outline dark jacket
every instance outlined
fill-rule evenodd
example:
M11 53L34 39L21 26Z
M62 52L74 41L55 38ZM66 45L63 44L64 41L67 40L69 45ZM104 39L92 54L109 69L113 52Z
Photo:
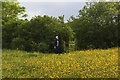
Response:
M54 46L58 46L57 47L59 46L59 42L57 38L54 42Z

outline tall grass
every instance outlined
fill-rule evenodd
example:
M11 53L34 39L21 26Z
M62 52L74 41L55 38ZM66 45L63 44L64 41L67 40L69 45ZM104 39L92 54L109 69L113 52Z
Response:
M112 48L104 50L100 49L89 50L83 51L74 51L69 53L59 54L50 54L46 53L46 54L34 52L35 53L29 53L24 51L12 50L5 50L4 48L2 55L2 77L5 78L5 77L10 78L117 78L118 76L118 48Z

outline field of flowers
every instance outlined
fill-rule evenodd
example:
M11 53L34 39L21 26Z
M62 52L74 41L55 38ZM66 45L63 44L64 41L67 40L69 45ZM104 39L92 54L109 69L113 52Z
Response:
M24 51L14 50L3 50L2 53L2 78L40 78L117 78L118 76L118 48L112 48L108 49L104 49L106 50L100 49L89 50L83 51L76 51L68 53L60 54L50 54L46 53L46 54L34 52L35 53L29 53Z

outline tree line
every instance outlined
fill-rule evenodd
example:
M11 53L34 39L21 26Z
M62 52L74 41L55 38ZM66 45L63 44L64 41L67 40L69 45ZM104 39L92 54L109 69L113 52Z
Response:
M120 2L95 2L89 3L87 2L85 6L84 6L82 10L79 10L79 15L75 19L72 15L71 17L68 21L70 22L68 23L71 27L75 33L75 37L77 42L77 48L78 50L85 49L93 48L94 49L99 48L106 49L104 48L109 48L113 47L120 46L120 37L118 36L120 33L118 33L120 30L120 28L118 24L119 22L120 16L119 18L120 13L119 8L120 10L119 3Z
M2 2L2 14L3 12L2 19L2 48L7 49L15 49L29 51L49 52L53 52L54 50L53 45L54 47L54 43L55 37L57 34L59 37L60 43L60 47L59 51L62 52L64 52L64 47L69 47L69 41L74 40L76 40L77 50L87 49L94 48L94 49L99 48L108 48L113 47L120 46L120 44L117 44L120 42L120 38L118 36L120 33L117 32L120 30L120 29L118 25L119 17L119 4L117 1L116 3L110 2L90 2L85 5L82 10L79 10L79 15L76 17L71 16L67 23L64 23L64 15L60 16L58 16L58 18L46 15L42 16L40 15L33 17L30 21L26 19L24 20L18 18L18 15L22 15L22 17L26 17L28 15L26 14L25 13L25 7L21 7L18 2Z

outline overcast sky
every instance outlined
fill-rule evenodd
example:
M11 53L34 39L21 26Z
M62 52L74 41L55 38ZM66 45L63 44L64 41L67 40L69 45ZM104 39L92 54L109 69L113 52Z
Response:
M91 2L96 1L103 1L101 2L106 1L113 1L111 2L115 1L113 2L117 1L118 2L120 0L19 0L17 1L24 2L86 2L91 1L89 2L93 1Z
M45 15L57 17L63 15L65 16L65 20L66 22L69 18L69 17L73 15L75 17L79 14L79 10L82 9L85 4L85 2L20 2L20 3L21 6L25 6L26 8L26 14L28 14L27 20L28 19L29 20L33 17L38 16L36 15L41 15L41 16Z
M57 17L63 15L65 16L65 20L66 22L69 18L69 17L73 15L75 17L79 14L79 10L83 8L85 4L86 1L93 1L93 0L17 0L19 1L21 6L25 6L26 8L26 14L28 14L28 15L27 19L29 20L33 17L40 15L42 16L45 15ZM99 0L95 0L94 1L98 1ZM108 1L110 0L105 0Z
M82 2L89 1L91 0L17 0L20 2Z

